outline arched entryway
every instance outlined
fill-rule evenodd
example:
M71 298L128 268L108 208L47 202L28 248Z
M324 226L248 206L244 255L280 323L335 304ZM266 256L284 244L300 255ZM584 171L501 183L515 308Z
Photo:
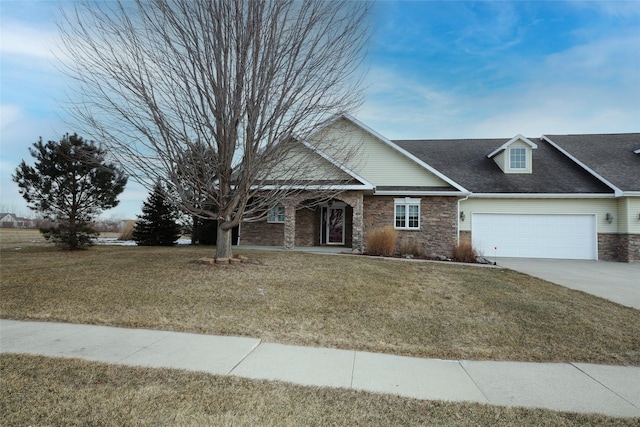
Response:
M285 202L285 217L284 238L285 248L290 249L299 246L332 245L349 247L355 250L362 251L363 237L363 217L362 213L363 201L363 192L347 192L334 197L330 200L316 203L304 203L312 199L290 199ZM312 208L304 207L305 204L314 206Z

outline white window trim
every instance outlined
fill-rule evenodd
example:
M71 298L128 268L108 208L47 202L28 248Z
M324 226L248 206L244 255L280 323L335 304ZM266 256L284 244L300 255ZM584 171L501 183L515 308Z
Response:
M279 205L272 208L270 208L268 213L267 220L268 223L284 223L285 221L285 209L283 205Z
M524 147L510 147L509 150L509 169L512 170L516 170L520 171L528 169L527 164L528 166L528 150ZM522 150L524 153L524 162L522 167L514 167L512 158L513 156L513 150Z
M394 198L394 213L393 220L394 228L400 230L420 230L421 226L421 198L414 198L407 197L403 198ZM417 226L413 227L409 226L410 212L409 206L417 206L418 210L418 222ZM397 206L404 206L405 210L404 227L397 226L396 222L396 218Z

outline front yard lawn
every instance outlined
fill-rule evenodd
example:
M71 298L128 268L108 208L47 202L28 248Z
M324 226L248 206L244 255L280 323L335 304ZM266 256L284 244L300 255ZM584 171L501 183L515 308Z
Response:
M226 335L249 336L280 343L362 350L428 358L559 362L564 361L640 365L640 311L505 269L422 262L412 262L345 255L317 255L294 252L237 251L250 258L246 264L219 266L199 265L194 260L213 254L213 249L205 247L99 247L73 253L42 246L26 246L19 250L6 248L1 251L1 280L0 317L11 319L69 322Z

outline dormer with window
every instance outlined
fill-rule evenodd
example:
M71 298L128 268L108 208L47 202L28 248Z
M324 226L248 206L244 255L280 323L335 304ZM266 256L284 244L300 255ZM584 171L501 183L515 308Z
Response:
M504 173L523 174L531 174L533 170L532 161L532 150L537 149L537 145L520 134L513 138L489 154L487 157L493 159Z

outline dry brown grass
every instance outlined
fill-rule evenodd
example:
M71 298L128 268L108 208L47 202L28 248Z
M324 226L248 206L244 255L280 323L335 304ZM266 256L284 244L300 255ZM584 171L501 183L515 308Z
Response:
M400 254L404 256L406 255L410 255L417 258L424 258L426 255L424 246L421 245L416 241L412 239L404 239L400 246Z
M451 257L454 261L468 263L472 263L476 262L478 255L471 242L469 239L463 239L452 248L452 253Z
M46 241L38 229L27 229L5 228L0 228L0 249L6 249L19 250L24 247L31 246L42 246L53 245Z
M637 420L593 415L564 413L540 409L510 408L477 404L425 401L349 390L309 387L164 369L152 369L116 366L84 361L21 355L0 355L0 424L4 426L55 425L154 426L158 425L275 426L316 426L339 425L351 426L440 425L473 426L487 425L498 426L532 425L541 426L637 426Z
M135 227L136 221L132 220L128 220L124 225L118 237L119 240L126 241L133 240L133 234Z
M394 255L397 241L398 233L392 226L386 226L388 227L376 228L369 231L366 236L366 253L375 256L386 256L388 257Z
M317 255L293 252L244 252L252 263L237 265L217 266L199 265L194 260L213 254L213 248L188 246L172 248L96 247L86 251L72 253L41 246L2 251L0 316L13 319L56 321L158 329L211 334L250 336L273 342L363 350L413 356L452 359L547 361L567 361L640 365L640 311L508 270L423 262L413 262L345 255Z

